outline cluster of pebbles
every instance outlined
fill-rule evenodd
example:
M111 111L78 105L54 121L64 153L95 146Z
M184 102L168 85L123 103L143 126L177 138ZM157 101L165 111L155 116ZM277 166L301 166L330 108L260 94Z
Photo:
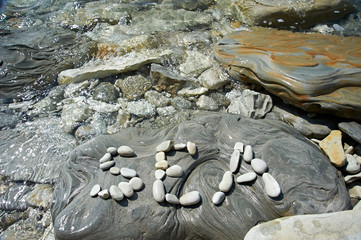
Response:
M120 146L118 149L114 147L109 147L103 157L99 161L100 165L99 168L104 171L109 171L113 175L117 175L121 174L125 178L130 179L128 183L123 181L118 184L118 186L114 185L110 186L109 190L107 189L102 189L99 184L94 185L90 192L90 197L96 197L98 196L103 199L107 199L110 197L117 201L121 201L125 197L129 198L133 196L134 191L138 191L143 190L144 184L141 178L139 178L137 173L134 169L126 168L127 167L120 168L116 167L113 157L118 154L122 157L131 157L135 156L133 149L128 146Z
M248 145L245 146L242 142L237 142L234 147L234 150L231 156L229 167L230 170L225 172L221 181L219 184L219 191L214 194L212 198L212 202L216 205L221 204L225 198L225 194L229 192L233 185L234 179L233 175L238 173L242 158L246 163L251 164L254 171L242 174L237 177L236 181L238 184L242 184L254 181L257 177L257 174L261 175L264 183L264 189L266 193L269 197L274 198L278 197L281 193L281 189L278 183L273 176L267 173L268 167L267 163L263 160L258 158L254 158L252 146Z
M181 166L177 165L169 166L168 162L166 159L166 153L173 149L177 151L182 150L186 148L189 154L193 156L196 154L197 150L196 144L192 142L187 142L187 144L181 143L176 144L171 140L167 140L158 145L156 148L157 153L155 157L156 161L155 166L156 169L155 174L156 179L153 184L153 196L156 201L160 203L165 201L171 204L179 204L183 206L191 206L196 204L200 202L201 198L199 191L193 191L186 193L179 198L174 194L166 193L165 187L163 183L165 176L179 178L183 176L184 172Z

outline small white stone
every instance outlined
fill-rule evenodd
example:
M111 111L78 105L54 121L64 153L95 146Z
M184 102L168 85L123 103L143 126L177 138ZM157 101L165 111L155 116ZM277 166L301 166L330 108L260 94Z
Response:
M252 146L248 145L246 145L244 150L243 159L248 163L250 163L253 158L253 153Z
M226 171L223 176L222 180L219 184L219 190L225 193L227 193L231 188L233 184L233 175L231 171Z
M174 149L177 151L185 149L187 145L183 143L178 143L174 145Z
M103 190L98 193L98 196L103 199L108 199L110 195L109 196L109 191L106 189Z
M237 183L241 184L240 183L250 182L255 180L257 176L255 172L249 172L244 174L243 174L236 179Z
M267 171L268 167L266 162L261 159L257 158L255 158L251 161L251 165L254 171L259 174L262 174Z
M120 173L120 168L116 167L111 167L109 170L110 173L114 175L119 175Z
M279 185L277 181L268 173L263 173L262 178L264 182L264 187L267 194L269 196L274 198L279 196L281 192L280 186Z
M179 200L177 196L176 195L167 193L165 196L165 200L169 203L174 204L179 204Z
M157 153L156 153L155 157L156 161L166 160L166 157L165 152L159 152Z
M159 161L158 160L155 164L155 168L158 169L166 170L168 167L169 166L167 161L163 160Z
M101 190L101 188L99 184L97 184L93 186L90 192L90 196L92 197L96 197Z
M349 184L357 180L361 179L361 173L357 173L359 174L349 175L345 176L345 177L344 179L347 184Z
M187 142L187 149L190 155L192 155L192 156L196 154L197 148L195 143L193 142Z
M213 195L212 200L212 202L216 205L220 204L225 198L225 193L223 192L219 192L221 191L217 192Z
M181 177L183 174L183 170L181 166L177 165L172 165L174 166L169 167L166 171L167 176L172 177Z
M189 206L194 205L200 202L201 198L200 193L197 191L193 191L188 193L187 193L180 197L179 201L182 206Z
M345 169L348 174L358 174L356 173L360 172L360 165L356 158L350 154L346 154L347 161Z
M241 142L236 142L236 144L234 146L234 150L237 150L241 153L243 153L244 149L244 144Z
M163 182L160 180L155 180L153 186L153 195L154 199L158 202L163 202L165 199L165 191Z
M105 153L103 157L101 159L100 157L99 163L104 163L111 160L111 154L109 153Z
M162 180L165 176L166 174L164 170L160 169L159 169L155 171L155 178L158 180Z
M239 171L240 157L240 151L238 150L234 150L234 151L231 156L230 163L229 168L230 166L230 171L233 173L237 173Z
M117 150L118 154L122 157L130 157L134 156L134 152L133 149L128 146L120 146Z
M110 196L115 200L117 201L121 201L124 197L124 196L122 192L119 188L118 186L112 185L109 189Z
M124 167L120 169L120 172L123 177L128 178L132 178L137 176L137 172L135 170L128 168Z
M156 151L159 152L166 152L170 151L173 147L173 142L172 140L168 140L166 141L165 141L160 144L156 147Z
M131 186L128 182L120 182L118 185L119 188L124 195L125 196L129 198L133 196L134 192L134 191Z
M144 184L142 180L143 179L141 179L138 177L133 177L129 182L129 183L133 189L135 191L139 191L143 188Z
M108 161L100 164L100 168L104 171L108 170L109 169L115 165L115 162L113 161Z
M107 147L107 152L114 156L115 155L117 154L117 148L113 147L109 147L108 149Z

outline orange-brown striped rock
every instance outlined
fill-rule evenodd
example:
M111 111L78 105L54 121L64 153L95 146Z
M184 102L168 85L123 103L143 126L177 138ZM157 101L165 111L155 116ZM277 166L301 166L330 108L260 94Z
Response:
M250 31L235 32L228 35L219 42L216 48L216 58L229 70L229 74L235 79L259 84L269 91L291 104L309 112L320 112L331 113L343 117L355 119L361 119L361 38L353 37L343 37L317 34L295 33L288 31L260 28L255 28Z
M342 135L341 131L337 130L333 130L335 131L331 131L331 133L319 143L320 148L324 151L329 158L331 163L336 166L338 167L342 167L346 162L346 156L343 149L342 144Z

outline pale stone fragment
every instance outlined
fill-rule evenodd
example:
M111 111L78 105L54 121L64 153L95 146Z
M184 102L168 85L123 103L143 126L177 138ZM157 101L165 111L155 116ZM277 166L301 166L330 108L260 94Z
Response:
M133 177L129 182L129 183L135 192L136 191L140 191L143 187L144 185L143 180L138 177Z
M158 169L166 170L168 167L169 166L167 161L163 160L159 161L158 160L155 164L155 168Z
M188 193L187 193L180 197L179 201L182 206L191 206L196 204L200 202L201 198L200 193L197 191L193 191Z
M99 192L98 191L98 196L103 199L108 199L110 195L108 190L106 189L103 190Z
M240 151L236 150L234 150L231 156L230 163L229 168L230 166L230 171L233 173L237 173L239 171L240 159Z
M258 158L255 158L251 161L251 165L254 171L259 174L262 174L267 171L268 167L266 162L263 160Z
M100 168L104 171L108 170L109 169L115 165L115 162L113 161L108 161L100 164Z
M225 198L225 193L223 192L219 192L221 191L217 192L213 195L212 200L212 202L216 205L220 204Z
M109 189L110 196L115 200L117 201L121 201L124 197L124 195L121 190L120 190L118 186L112 185Z
M135 170L128 168L124 167L120 169L120 172L123 177L128 178L132 178L137 176L137 172Z
M174 166L169 167L166 171L167 176L172 177L181 177L183 174L183 170L181 166L177 165L172 165Z
M172 140L168 140L166 141L165 141L160 144L156 147L156 151L159 152L166 152L170 151L173 147L173 142Z
M190 155L192 155L192 156L196 154L197 148L195 143L193 142L187 142L187 149Z
M347 173L352 174L356 174L360 172L360 164L357 160L356 158L349 154L346 154L347 161L345 169Z
M241 183L250 182L255 180L257 176L255 172L249 172L247 173L240 175L242 176L237 177L236 181L240 184Z
M153 185L153 195L154 199L158 202L163 202L165 199L165 190L163 182L160 180L155 180L154 184Z
M101 188L99 184L97 184L93 186L90 192L90 196L92 197L96 197L101 190Z
M113 147L109 147L108 149L107 147L107 152L114 156L115 155L117 154L117 148Z
M155 171L155 178L158 180L162 180L165 176L166 174L164 170L160 169L159 169Z
M111 154L109 153L105 153L103 157L101 159L100 157L99 163L103 163L111 160Z
M128 146L120 146L117 150L118 154L123 157L130 157L134 156L134 150Z
M166 157L165 152L159 152L157 153L156 153L155 157L156 161L166 160Z
M267 194L269 196L273 198L275 198L279 196L281 192L281 191L280 187L278 183L273 177L273 176L268 173L263 173L262 177L264 182L264 187Z
M178 151L181 150L185 149L187 145L183 143L178 143L174 145L174 149Z
M244 144L241 142L236 142L236 144L234 146L234 150L237 150L241 153L245 152L244 151Z
M177 196L176 195L167 193L165 196L165 200L169 203L174 204L179 204L179 200Z
M116 167L111 167L109 170L110 173L114 175L119 175L120 173L120 168Z
M231 171L226 171L223 176L222 180L219 184L219 190L226 193L230 190L233 184L233 175Z
M252 146L248 145L246 145L244 150L243 159L248 163L250 163L253 158L254 153L253 152Z
M134 191L131 186L130 183L126 182L120 182L118 185L119 188L124 195L125 196L129 198L133 196L134 192Z

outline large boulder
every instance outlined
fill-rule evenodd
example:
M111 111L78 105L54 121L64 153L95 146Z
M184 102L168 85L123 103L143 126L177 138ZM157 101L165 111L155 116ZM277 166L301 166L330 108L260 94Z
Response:
M56 239L63 239L229 239L242 239L248 231L259 222L271 220L281 216L300 214L323 213L350 209L350 200L345 187L338 179L337 172L318 148L295 130L278 121L264 120L255 120L234 115L214 113L197 116L194 120L161 130L134 128L125 129L117 134L97 137L76 148L70 156L68 164L64 168L53 197L52 213ZM268 164L269 172L280 185L282 192L279 197L271 198L265 193L262 177L258 175L256 180L247 184L235 184L226 195L226 201L218 205L212 204L212 196L217 191L223 175L229 168L229 163L235 143L239 141L252 145L256 158L261 158ZM163 181L166 191L179 197L191 191L199 191L201 199L196 205L190 207L175 205L164 202L158 203L153 197L153 183L155 179L156 147L166 140L174 140L174 143L185 143L190 140L196 144L196 151L194 155L185 150L178 151L172 150L165 154L169 165L180 165L184 171L182 177L166 177ZM116 185L121 181L129 181L119 175L113 175L108 171L104 171L99 168L99 161L109 147L118 147L122 145L130 146L134 151L134 155L130 157L113 156L117 168L126 167L135 170L146 186L131 197L118 201L110 198L105 200L99 197L91 197L90 192L95 184L99 184L102 189L109 189L111 185ZM251 164L241 161L239 173L235 173L234 177L252 170ZM197 198L197 194L193 192L190 196ZM102 197L106 199L106 192L102 192ZM160 200L162 195L156 195Z
M235 32L228 35L219 42L216 48L216 57L225 67L229 68L229 73L235 80L252 82L260 85L270 92L278 96L287 102L306 111L330 113L343 117L361 120L361 60L359 48L361 44L361 38L355 37L342 37L317 34L295 33L288 31L260 28L255 28L250 31Z

